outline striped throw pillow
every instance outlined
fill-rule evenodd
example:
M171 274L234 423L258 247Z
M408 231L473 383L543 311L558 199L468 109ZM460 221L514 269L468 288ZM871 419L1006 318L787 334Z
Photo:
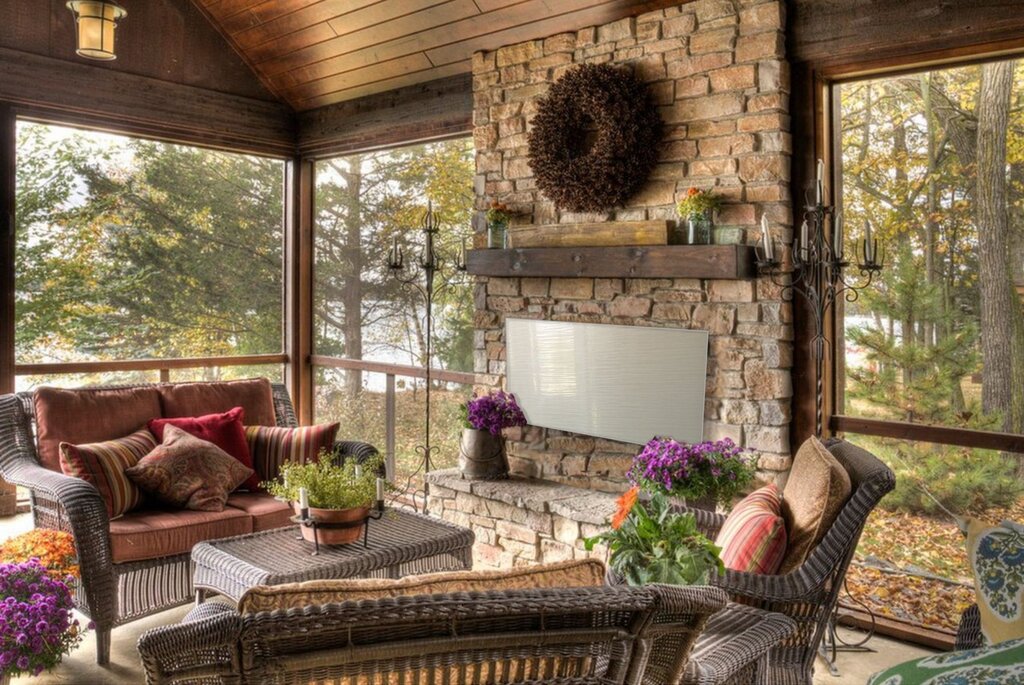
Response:
M787 536L782 512L782 496L775 484L770 484L751 493L737 504L726 519L714 543L722 548L721 557L726 568L736 571L763 574L774 574L778 569L786 552Z
M125 473L125 469L134 465L157 446L156 440L147 428L143 428L125 437L104 442L76 445L64 442L59 444L60 466L65 475L80 478L95 486L106 504L110 518L115 519L138 507L143 499L143 494Z
M321 450L332 450L339 427L338 423L293 428L260 426L245 426L245 434L252 460L253 467L261 480L269 480L277 478L281 466L286 462L304 463L318 460Z

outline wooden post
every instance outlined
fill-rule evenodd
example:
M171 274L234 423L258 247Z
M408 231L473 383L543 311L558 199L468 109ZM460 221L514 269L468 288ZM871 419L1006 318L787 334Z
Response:
M1 105L0 110L0 394L12 393L15 388L14 366L15 362L14 340L15 268L15 181L16 159L16 120L11 106ZM16 491L14 486L0 479L0 516L10 516L16 514Z
M286 172L285 249L285 322L284 343L289 359L286 368L286 381L295 404L299 423L304 426L312 423L314 402L313 372L311 363L313 332L312 318L314 193L314 163L296 156L288 163Z

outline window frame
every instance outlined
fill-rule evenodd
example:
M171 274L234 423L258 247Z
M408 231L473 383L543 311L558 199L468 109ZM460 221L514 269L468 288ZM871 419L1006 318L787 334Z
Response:
M946 426L939 424L914 423L852 416L841 412L845 387L845 340L841 318L846 311L841 300L832 307L825 323L830 353L824 365L824 382L825 423L832 434L851 434L900 439L971 448L990 449L1024 454L1024 435ZM896 63L870 62L829 68L816 75L816 90L821 96L822 105L816 117L816 138L827 153L825 157L834 206L841 206L843 198L841 155L841 124L840 89L842 85L875 79L942 69L950 69L1002 60L1024 58L1024 48L966 54L937 53L912 61ZM797 341L806 336L798 326L796 334Z
M158 371L161 382L169 382L171 369L196 369L212 367L279 364L283 366L286 383L290 381L293 356L289 348L288 324L289 318L289 295L293 289L289 281L291 198L289 194L293 159L267 149L221 146L187 136L173 137L142 127L127 125L123 127L112 126L106 121L67 113L66 117L0 101L0 177L6 181L0 191L0 264L3 275L0 285L0 299L2 303L0 319L0 394L15 392L17 377L44 374L100 373L118 371ZM34 363L17 363L15 349L16 246L15 219L17 156L17 128L20 121L70 128L88 132L100 132L132 138L242 155L258 156L283 162L285 166L282 181L283 207L281 220L282 240L282 325L280 351L271 353L243 355L128 359L76 362Z

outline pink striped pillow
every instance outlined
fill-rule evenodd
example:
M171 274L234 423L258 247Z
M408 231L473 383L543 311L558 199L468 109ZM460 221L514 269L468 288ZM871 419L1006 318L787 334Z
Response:
M787 537L784 520L781 513L782 497L777 487L772 483L751 493L737 504L727 517L714 543L722 548L721 557L726 568L736 571L763 574L774 574L780 566L786 551Z
M333 423L293 428L260 426L245 426L245 434L254 467L260 479L267 480L277 478L281 465L289 461L299 463L317 461L321 450L331 451L340 423Z
M65 475L80 478L95 486L106 504L110 518L115 519L139 506L143 498L143 494L125 473L125 469L135 465L138 461L156 447L156 441L147 428L143 428L125 437L103 442L78 445L63 442L59 444L60 466Z

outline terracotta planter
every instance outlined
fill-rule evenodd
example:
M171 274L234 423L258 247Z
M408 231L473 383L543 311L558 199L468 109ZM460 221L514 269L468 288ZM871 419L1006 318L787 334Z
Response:
M360 507L344 509L324 509L309 507L309 515L316 519L318 523L334 524L360 522L352 527L326 528L320 527L315 531L320 544L329 545L339 545L353 543L362 538L366 518L370 511L369 507ZM315 541L313 526L300 525L300 530L303 538L311 543ZM292 502L293 508L297 515L301 514L298 503Z
M495 479L507 477L509 469L505 453L505 445L503 436L495 436L487 431L472 429L464 429L460 446L459 461L459 468L464 478L472 480L485 479Z

